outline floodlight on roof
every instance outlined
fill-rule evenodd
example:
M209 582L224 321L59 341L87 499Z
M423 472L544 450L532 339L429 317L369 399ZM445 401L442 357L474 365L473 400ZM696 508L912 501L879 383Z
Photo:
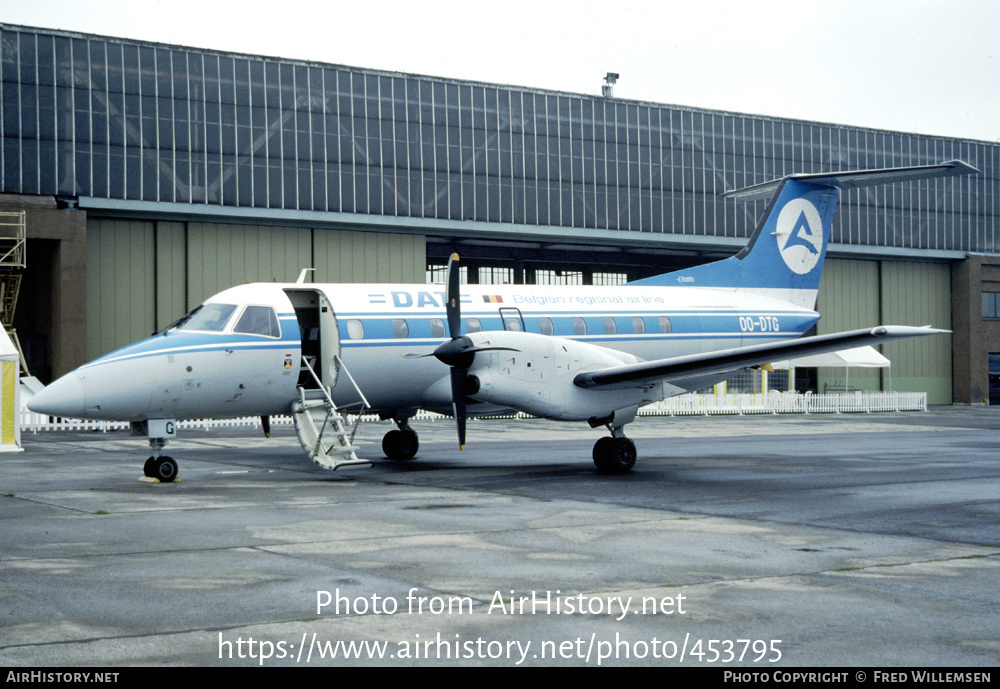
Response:
M605 78L605 82L602 88L602 95L605 97L613 97L613 87L620 75L617 73L607 72Z

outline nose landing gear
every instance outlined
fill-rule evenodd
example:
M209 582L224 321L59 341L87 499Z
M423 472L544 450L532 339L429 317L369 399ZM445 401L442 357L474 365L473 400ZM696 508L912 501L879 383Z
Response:
M153 454L145 461L143 469L145 478L155 479L163 483L177 481L178 471L178 464L174 459L168 456L161 456L162 450L170 439L176 437L176 422L171 419L151 419L143 422L132 422L130 428L130 434L134 436L146 436Z

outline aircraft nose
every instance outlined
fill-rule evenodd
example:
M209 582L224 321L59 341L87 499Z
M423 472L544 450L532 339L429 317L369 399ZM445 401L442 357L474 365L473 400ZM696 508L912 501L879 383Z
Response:
M83 417L85 396L82 382L76 373L70 373L55 381L35 395L26 406L33 412L54 416L72 418L79 418Z

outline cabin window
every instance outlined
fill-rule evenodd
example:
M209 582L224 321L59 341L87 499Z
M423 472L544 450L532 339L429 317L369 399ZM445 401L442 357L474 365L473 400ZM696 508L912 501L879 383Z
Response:
M543 335L552 336L554 333L554 327L553 323L551 319L547 317L540 317L539 320L540 331Z
M245 334L260 335L280 339L281 331L277 316L273 308L265 306L251 306L246 307L234 328L234 332Z
M506 320L506 330L511 331L521 331L521 326L520 319L516 317L507 317Z
M659 316L659 323L660 329L662 333L672 333L672 325L669 317L663 316Z
M636 317L632 317L632 323L634 332L638 334L645 334L645 323L642 317L634 316Z
M221 332L236 309L236 305L211 303L199 306L180 322L177 328L181 330L193 330Z
M483 330L482 325L480 320L475 318L468 318L467 321L468 333L480 332Z
M409 334L408 325L406 319L393 319L392 322L393 333L396 338L407 338Z
M603 317L603 323L606 334L616 334L617 330L616 322L614 318L609 316Z
M445 325L443 320L438 318L433 318L429 320L431 336L437 338L445 337L446 333Z
M364 338L365 334L364 327L362 321L354 319L347 320L347 328L349 339L359 340Z
M585 335L587 331L586 321L581 317L573 317L573 325L574 331L576 335Z

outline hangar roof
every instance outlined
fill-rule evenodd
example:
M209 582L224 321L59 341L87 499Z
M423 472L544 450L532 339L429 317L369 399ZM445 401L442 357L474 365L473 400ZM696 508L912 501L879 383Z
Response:
M1000 144L868 129L239 54L0 24L4 140L0 156L0 192L59 196L99 213L340 227L389 228L445 238L616 246L640 252L654 247L699 251L737 248L750 233L764 202L742 204L722 199L723 193L789 174L918 165L959 158L983 171L978 177L925 181L846 192L834 226L832 252L954 259L969 251L1000 252Z

